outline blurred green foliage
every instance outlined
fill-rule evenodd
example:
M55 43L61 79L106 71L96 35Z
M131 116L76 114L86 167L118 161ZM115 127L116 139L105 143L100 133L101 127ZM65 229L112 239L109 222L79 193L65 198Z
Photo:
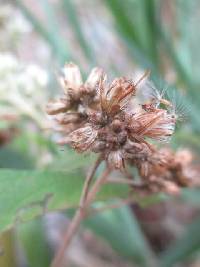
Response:
M144 69L149 68L156 81L163 80L166 75L172 72L172 85L177 92L177 98L181 97L183 104L188 111L188 121L178 129L173 141L174 147L186 145L194 149L196 153L200 152L199 134L200 130L200 118L199 113L200 100L199 87L200 83L199 72L200 66L199 45L200 37L198 31L199 19L196 9L200 7L198 0L178 0L172 1L150 0L105 0L101 1L95 0L96 8L103 7L104 11L111 21L111 26L108 30L110 35L116 35L122 45L126 55L127 65ZM77 204L82 183L79 179L83 168L92 159L77 157L70 150L66 150L63 157L51 142L46 140L40 133L35 135L31 134L0 150L0 168L29 169L34 167L36 161L27 149L26 143L34 139L41 147L45 147L55 155L54 163L44 171L28 171L0 170L0 201L5 203L1 211L0 228L4 229L13 225L17 210L40 200L51 191L57 196L51 204L53 209L65 208L71 204ZM200 247L199 228L199 217L190 225L181 238L177 241L157 260L140 227L134 214L127 208L122 208L118 210L109 211L86 220L86 226L105 239L119 253L141 266L155 266L169 267L178 262L182 262L195 253L198 255ZM76 50L70 42L62 33L59 22L59 16L54 5L47 0L41 0L39 4L45 15L44 24L23 0L15 0L17 5L51 49L53 58L61 65L66 61L79 61L76 56ZM88 67L99 64L100 58L104 56L104 47L101 53L97 54L92 41L87 37L79 15L80 11L76 1L70 0L61 0L57 2L65 16L66 24L74 34L82 53L84 60ZM19 228L19 237L24 245L30 266L48 266L51 257L49 251L47 251L45 238L42 234L42 222L38 220ZM179 199L194 206L198 206L200 201L199 190L189 190L185 189ZM124 191L112 189L105 191L104 198L118 194L123 195ZM34 209L27 215L30 219L43 212ZM114 62L110 62L109 71L118 72ZM84 5L90 6L90 1L80 1L84 11ZM31 180L35 188L30 187L29 180ZM97 20L102 21L103 17L97 17ZM35 245L40 243L40 249ZM62 170L62 174L57 172ZM71 169L74 173L70 174Z

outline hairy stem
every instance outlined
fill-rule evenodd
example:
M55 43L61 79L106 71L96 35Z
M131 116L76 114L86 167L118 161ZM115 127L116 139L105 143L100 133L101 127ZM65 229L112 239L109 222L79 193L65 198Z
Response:
M83 191L81 197L80 201L80 205L75 214L75 215L66 231L63 238L63 242L57 252L53 261L51 265L51 267L61 267L64 255L65 252L73 238L76 233L77 232L82 221L86 215L86 212L88 207L93 201L98 191L100 190L101 186L105 181L110 171L111 170L107 169L102 173L101 177L96 180L93 186L89 192L84 202L83 200L85 197L85 188L89 188L85 185L88 184L88 179L86 179ZM94 176L95 171L91 171L90 176L91 178L92 172ZM96 169L98 165L96 164L93 166L97 166L93 169ZM101 162L100 160L99 163Z

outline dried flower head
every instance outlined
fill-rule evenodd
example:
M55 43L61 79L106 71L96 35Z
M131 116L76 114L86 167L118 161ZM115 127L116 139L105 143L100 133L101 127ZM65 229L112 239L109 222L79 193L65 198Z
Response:
M96 88L101 78L104 74L100 68L93 68L84 84L83 82L79 67L73 63L69 63L64 66L62 71L62 75L59 79L59 81L63 90L63 95L61 99L51 101L47 106L46 110L49 115L56 115L54 117L60 127L58 128L65 133L69 133L83 125L87 121L89 112L92 110L96 110L98 106L98 100L96 92Z
M137 167L139 171L140 176L143 181L145 188L151 192L156 192L163 191L172 194L176 194L180 192L180 187L184 187L199 186L199 166L195 166L193 162L193 157L192 153L188 150L181 150L174 152L168 148L163 148L156 151L152 154L147 157L144 161L135 161L134 163Z
M176 121L165 106L169 103L162 101L162 107L156 102L152 100L152 102L142 106L137 112L131 111L128 107L132 98L137 97L137 88L140 82L146 78L149 73L145 72L139 80L135 82L125 77L116 78L110 83L107 82L107 78L104 72L98 68L93 69L85 83L83 84L79 68L72 63L64 65L63 75L60 79L64 92L64 96L60 100L48 103L47 110L48 114L52 115L56 114L55 118L62 129L65 135L60 142L62 144L68 144L79 152L89 151L102 154L104 158L112 168L123 169L126 161L133 162L138 160L142 161L154 152L154 147L149 143L149 139L153 139L161 141L167 141L174 131Z
M171 111L173 105L161 95L151 98L147 103L142 103L135 108L132 99L137 98L138 86L148 75L148 71L137 81L124 77L115 78L111 83L107 82L107 78L104 72L98 68L93 69L85 83L83 83L79 68L73 63L65 64L63 71L63 75L60 80L64 93L62 98L47 105L47 112L54 117L64 134L63 138L59 141L62 145L67 144L78 152L92 152L100 154L85 181L79 204L79 208L66 233L63 244L56 255L52 266L60 266L64 253L80 223L86 213L96 194L107 180L111 170L118 169L129 178L131 178L125 169L127 163L137 168L141 178L141 184L128 183L134 189L140 189L140 191L155 192L163 191L173 194L177 194L180 187L190 185L195 173L191 177L190 166L191 156L187 153L174 154L170 149L157 150L151 142L151 139L164 142L168 141L174 131L177 117ZM91 182L98 167L103 158L106 162L106 169L91 187Z

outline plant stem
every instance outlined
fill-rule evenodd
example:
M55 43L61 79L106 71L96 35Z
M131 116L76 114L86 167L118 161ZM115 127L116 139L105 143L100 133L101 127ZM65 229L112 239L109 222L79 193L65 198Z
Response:
M63 242L57 252L53 261L51 265L51 267L59 267L61 266L64 255L64 254L66 250L73 238L79 227L81 222L84 217L84 213L82 208L79 207L77 211L68 228L67 229L66 233L64 235Z
M89 205L91 204L95 197L98 191L100 190L101 186L105 181L107 177L110 172L110 169L106 169L102 174L101 177L96 180L91 190L88 194L88 195L84 202L83 200L85 197L85 187L87 190L88 186L88 182L94 174L97 167L100 163L101 162L99 158L98 158L94 166L94 167L90 173L89 178L86 179L82 193L80 201L80 205L76 212L76 213L65 233L63 238L63 242L57 252L53 261L51 265L51 267L61 267L62 262L63 260L64 254L69 245L77 231L80 225L86 214L86 211Z
M100 189L102 185L106 182L107 179L109 174L110 174L111 171L112 170L107 167L100 177L96 180L93 186L88 194L85 204L87 208L91 203L92 203L96 195Z
M88 194L89 188L95 173L98 167L102 161L103 158L101 154L97 159L94 165L90 171L85 181L83 188L79 206L81 207L83 206Z

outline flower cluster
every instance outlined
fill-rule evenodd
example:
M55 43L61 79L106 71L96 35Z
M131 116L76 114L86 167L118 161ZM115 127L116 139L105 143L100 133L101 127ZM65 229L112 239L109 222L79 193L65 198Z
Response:
M174 115L170 114L167 104L160 106L158 102L153 99L148 103L142 105L138 105L136 110L132 105L132 99L137 97L137 89L141 81L145 79L148 74L147 72L136 82L125 77L116 78L110 83L107 82L107 77L103 70L97 68L93 69L85 83L83 83L79 68L73 62L65 65L60 81L64 91L63 97L56 101L51 101L47 106L47 113L54 116L64 133L64 137L60 141L61 144L68 144L79 152L91 151L97 153L101 153L105 159L112 168L121 169L125 167L126 161L143 161L152 154L154 150L153 146L149 143L149 139L164 141L168 140L174 131L176 121Z
M146 102L140 103L138 93L143 88L147 88L149 83L147 79L148 72L144 73L137 81L123 77L116 78L110 84L107 80L107 76L101 68L94 68L91 72L85 83L83 83L79 67L72 63L64 65L62 78L60 76L60 83L63 89L64 93L60 99L50 101L47 106L47 113L53 117L63 135L59 142L63 145L67 144L78 152L90 152L99 153L111 169L119 169L123 171L127 164L137 168L141 178L142 184L138 187L151 192L164 191L170 193L177 193L180 187L193 185L198 172L196 168L191 167L192 159L190 152L186 151L179 152L174 152L167 148L157 149L151 140L155 140L163 142L168 141L174 131L177 118L173 106L169 100L163 98L163 95L154 92ZM140 85L145 81L145 86Z

